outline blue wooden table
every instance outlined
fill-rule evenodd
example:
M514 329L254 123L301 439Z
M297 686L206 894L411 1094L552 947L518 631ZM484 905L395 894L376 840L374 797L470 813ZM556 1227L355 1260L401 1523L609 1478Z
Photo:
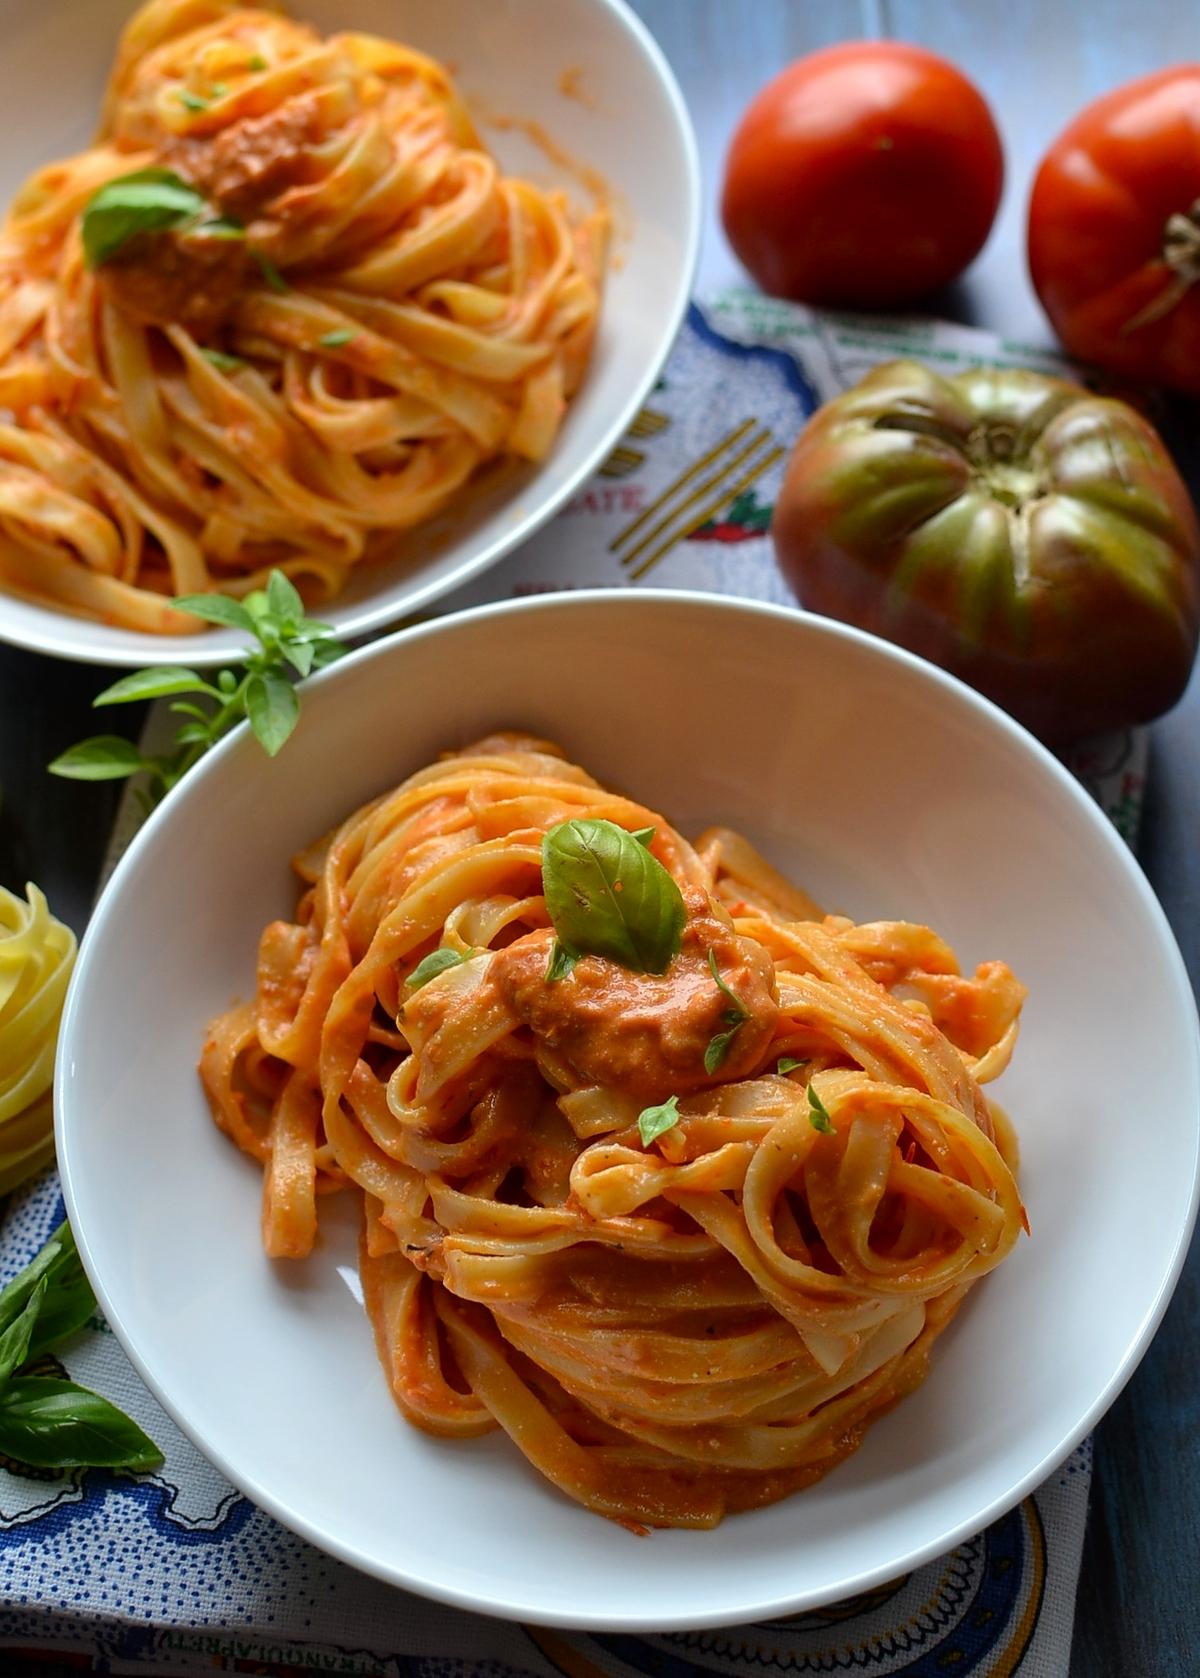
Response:
M1088 100L1125 79L1195 55L1195 8L1178 0L1091 0L1086 8L1058 0L633 0L677 71L699 135L708 210L700 280L702 289L742 280L713 213L722 157L739 112L760 85L791 59L830 42L881 34L930 46L955 60L984 89L1004 133L1008 168L1003 206L989 245L963 282L943 302L944 311L1041 346L1052 341L1024 271L1024 218L1031 173L1053 134ZM1093 1501L1080 1590L1071 1678L1180 1678L1200 1672L1200 1594L1195 1586L1200 1540L1200 1272L1195 1254L1147 1359L1099 1430ZM0 880L10 884L37 877L61 915L83 927L116 800L113 786L64 784L44 775L44 762L91 729L90 698L111 679L106 672L49 662L0 647ZM1154 729L1150 795L1141 854L1146 870L1172 921L1194 981L1200 973L1200 682L1195 682L1179 709Z

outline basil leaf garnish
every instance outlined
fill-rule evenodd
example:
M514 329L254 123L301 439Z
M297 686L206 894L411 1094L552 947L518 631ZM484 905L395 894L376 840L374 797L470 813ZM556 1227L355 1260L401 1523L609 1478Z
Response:
M245 240L247 231L242 223L233 218L225 216L218 216L198 224L195 232L207 238L215 238L229 240Z
M810 1110L809 1114L810 1122L814 1129L826 1134L833 1134L835 1129L830 1116L820 1096L810 1082L807 1091Z
M567 952L561 941L556 939L553 946L545 978L545 983L552 983L570 975L574 968L577 958Z
M106 1399L68 1380L39 1376L13 1376L0 1392L0 1451L33 1467L107 1466L146 1471L162 1463L163 1455L141 1428Z
M252 252L264 280L270 289L279 294L285 294L291 289L277 267L264 253L256 250Z
M681 1116L678 1109L678 1096L673 1095L663 1103L646 1107L639 1115L637 1123L639 1132L643 1145L647 1147L658 1137L678 1124Z
M110 260L129 240L141 234L167 229L202 213L206 207L204 198L172 171L152 166L109 181L93 194L82 214L81 231L86 265L93 269Z
M724 1031L713 1036L706 1048L704 1056L705 1071L710 1075L717 1072L727 1057L733 1041L746 1020L739 1019ZM728 1012L723 1018L729 1019Z
M335 348L343 346L351 342L358 334L354 330L346 329L335 329L322 335L318 341L322 347Z
M802 1058L782 1057L778 1062L776 1070L779 1076L785 1076L792 1071L809 1063L809 1058Z
M707 959L711 974L718 988L731 1004L731 1012L735 1012L740 1022L751 1016L741 1000L722 977L717 963L714 951L710 948L707 954Z
M634 835L606 819L576 818L558 824L545 833L542 846L542 880L546 906L562 949L573 959L590 954L610 959L635 972L662 974L678 951L687 914L679 887L668 872Z
M713 1036L707 1046L704 1057L705 1070L710 1075L714 1074L723 1063L738 1032L751 1016L743 1003L723 979L718 968L714 951L710 948L708 952L708 964L717 987L730 1001L731 1007L723 1011L721 1018L728 1029Z
M631 836L641 844L648 847L654 838L657 829L651 825L646 827L633 831Z
M442 973L469 960L476 952L472 950L464 953L448 947L442 947L431 952L424 957L405 981L406 988L412 991L419 989Z

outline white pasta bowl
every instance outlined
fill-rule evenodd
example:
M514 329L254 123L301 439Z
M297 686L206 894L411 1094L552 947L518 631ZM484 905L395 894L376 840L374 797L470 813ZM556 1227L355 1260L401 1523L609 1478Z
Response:
M537 530L604 461L631 422L660 370L682 318L693 278L700 226L700 175L689 119L673 74L650 34L621 0L436 0L289 0L288 12L325 30L359 29L407 41L450 65L501 165L544 186L561 186L582 209L591 203L580 182L580 166L601 176L612 195L615 235L593 358L548 458L537 466L509 467L466 492L459 502L404 537L389 561L363 568L342 594L319 611L345 639L375 631L415 611L481 572ZM86 147L92 136L117 35L135 0L76 0L69 6L29 6L22 0L0 0L0 95L5 113L5 141L0 160L0 207L38 165ZM104 665L131 666L169 661L207 667L227 660L242 638L234 630L198 628L194 635L160 637L79 618L0 592L0 639L48 654ZM535 125L549 138L553 155L533 144L510 119Z
M1100 810L1050 755L985 700L916 659L841 625L774 608L672 593L592 593L481 609L403 633L357 654L307 685L299 730L274 762L242 730L217 749L155 813L116 870L82 946L61 1032L56 1133L69 1213L108 1319L150 1387L204 1453L251 1498L315 1544L376 1577L466 1607L542 1623L632 1629L710 1626L812 1608L877 1584L944 1551L1008 1509L1055 1468L1112 1401L1145 1350L1177 1278L1196 1210L1200 1093L1196 1013L1184 968L1163 915L1131 855ZM259 929L295 905L288 856L442 750L507 724L553 738L599 777L659 809L688 835L713 822L735 826L825 904L858 917L927 921L953 943L965 968L1001 956L1030 987L1021 1041L997 1092L1018 1128L1031 1236L975 1290L935 1349L928 1382L872 1427L861 1449L811 1490L707 1532L659 1532L641 1540L572 1504L540 1478L503 1436L455 1444L419 1434L395 1411L358 1301L354 1207L333 1204L316 1254L290 1267L265 1260L259 1242L260 1171L214 1129L194 1068L207 1020L252 991Z

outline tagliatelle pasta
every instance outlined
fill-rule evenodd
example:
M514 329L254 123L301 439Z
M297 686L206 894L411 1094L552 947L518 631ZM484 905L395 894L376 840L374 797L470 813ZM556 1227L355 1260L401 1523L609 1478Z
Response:
M30 883L25 900L0 887L0 1193L5 1193L54 1158L52 1082L58 1028L77 943L71 930L50 915L44 895Z
M503 174L480 140L443 66L404 45L354 32L326 37L275 12L216 0L149 0L122 34L95 145L37 172L19 192L0 231L0 588L63 610L146 632L193 632L195 620L171 609L167 597L214 590L242 597L279 566L313 603L337 594L355 567L387 556L400 533L442 509L487 461L544 458L587 363L595 328L607 217L601 209L574 221L561 196Z
M269 1255L296 1260L313 1251L322 1195L350 1190L363 1198L362 1288L384 1371L403 1415L428 1432L463 1440L501 1426L539 1471L588 1508L633 1527L714 1525L725 1513L768 1503L812 1483L857 1447L868 1425L925 1377L931 1346L975 1282L1005 1259L1024 1225L1011 1130L980 1089L1006 1066L1025 992L1000 961L963 977L949 948L925 926L825 916L735 833L713 828L691 845L649 807L606 790L544 742L499 734L416 773L294 860L303 887L294 919L263 931L255 998L213 1022L200 1066L216 1123L264 1167L263 1238Z

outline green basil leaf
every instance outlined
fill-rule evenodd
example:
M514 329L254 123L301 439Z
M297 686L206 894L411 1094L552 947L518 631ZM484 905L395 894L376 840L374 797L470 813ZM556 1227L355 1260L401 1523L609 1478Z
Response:
M86 265L93 269L110 260L131 239L138 235L167 229L201 213L206 208L204 198L170 169L148 168L115 179L100 187L89 200L82 215L81 232Z
M277 671L267 670L251 677L246 686L245 701L247 714L252 730L270 757L277 755L295 727L299 714L299 700L292 683Z
M302 598L286 574L277 569L273 569L268 580L267 597L270 611L280 622L290 628L297 628L304 621L304 606Z
M57 1249L45 1274L48 1286L27 1353L31 1359L42 1355L82 1328L90 1319L96 1308L95 1296L81 1262L69 1225L64 1222L53 1239Z
M359 335L356 331L348 329L336 329L322 335L318 341L322 347L335 348L343 346L353 341Z
M192 230L196 234L209 238L228 240L242 240L246 238L246 230L243 224L232 217L224 216L217 216L202 222Z
M0 1393L0 1451L32 1467L61 1468L80 1466L121 1467L143 1472L162 1464L163 1454L134 1421L102 1397L65 1379L37 1376L14 1376Z
M809 1118L814 1129L826 1134L833 1134L835 1129L830 1116L819 1094L810 1082L807 1089L808 1100L810 1109Z
M183 595L174 599L172 604L176 610L195 616L205 621L241 629L249 633L254 634L254 621L241 602L223 594L214 594Z
M209 108L210 100L196 94L190 90L183 89L176 92L177 99L188 111L197 112L205 111Z
M573 970L578 958L568 952L560 940L556 938L553 945L550 959L545 977L545 983L552 983L569 976Z
M204 348L201 352L208 361L221 372L233 372L247 364L242 357L214 348Z
M648 847L651 843L656 833L657 829L652 826L648 826L641 829L633 831L631 835L634 839L644 846Z
M65 1223L53 1232L35 1258L0 1291L0 1329L7 1329L25 1307L40 1281L63 1254L67 1243L73 1252L74 1244L69 1227Z
M725 1031L714 1036L707 1045L704 1056L705 1071L711 1076L721 1067L727 1057L735 1037L745 1023L745 1017L738 1019ZM724 1018L729 1019L728 1013Z
M281 294L287 293L290 288L277 267L265 254L256 250L253 254L265 282L272 291Z
M308 676L312 670L317 650L311 642L290 640L283 647L284 656L302 678Z
M48 1286L48 1277L44 1274L36 1283L24 1307L0 1334L0 1390L5 1385L14 1371L28 1359L31 1338Z
M427 954L405 980L405 987L411 991L417 990L442 973L469 960L476 952L472 950L464 953L448 947L442 947Z
M324 635L312 641L314 653L314 668L323 668L345 656L350 649L331 635Z
M146 668L120 679L95 697L92 703L95 707L146 700L158 697L189 692L212 693L211 687L197 672L181 667L160 666Z
M89 1319L95 1307L95 1298L81 1263L70 1226L64 1221L51 1235L36 1257L0 1293L0 1329L7 1330L21 1313L43 1280L47 1285L26 1354L28 1358L38 1357L80 1327Z
M49 772L61 777L89 781L98 781L126 778L139 772L145 765L139 749L133 742L118 736L96 736L85 740L68 749L48 765Z
M776 1069L779 1076L785 1076L792 1071L810 1063L809 1058L802 1058L782 1057L779 1061Z
M739 1022L743 1022L751 1016L742 1001L732 990L721 976L716 960L714 951L710 948L707 957L710 970L717 987L732 1004L730 1024L735 1017Z
M682 895L672 876L632 834L608 820L578 817L558 824L544 835L542 847L542 883L547 909L560 942L569 956L596 955L610 959L635 972L663 973L679 950L686 914Z
M681 1116L678 1109L678 1096L673 1095L663 1103L646 1107L639 1115L637 1122L639 1132L643 1145L647 1147L658 1137L678 1124Z
M255 72L262 72L267 70L268 66L266 59L260 53L254 53L248 61L248 70Z

